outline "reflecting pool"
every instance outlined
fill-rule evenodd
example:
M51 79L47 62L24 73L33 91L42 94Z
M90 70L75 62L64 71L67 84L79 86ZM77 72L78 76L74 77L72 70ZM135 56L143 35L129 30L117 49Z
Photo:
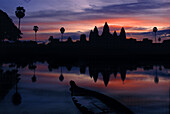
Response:
M13 63L2 63L0 66L1 71L0 72L1 91L0 102L0 113L14 113L18 114L21 113L25 114L40 113L80 113L76 106L74 104L71 98L71 93L69 90L70 86L69 81L74 80L78 86L104 94L113 98L125 105L135 113L169 113L169 91L170 71L169 67L162 65L152 65L136 66L130 67L122 65L119 66L115 65L112 66L108 65L85 65L81 64L75 65L56 65L55 67L46 62L43 63L39 62L34 62L34 63L23 66L18 65Z

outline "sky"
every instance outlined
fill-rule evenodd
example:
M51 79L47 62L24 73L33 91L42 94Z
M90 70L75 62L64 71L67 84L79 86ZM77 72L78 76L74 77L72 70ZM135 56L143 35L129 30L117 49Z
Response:
M157 27L160 32L162 33L158 33L158 37L162 37L162 39L169 39L170 33L170 14L169 16L170 8L170 1L168 0L108 0L0 0L0 9L7 13L16 25L18 27L18 20L15 14L16 7L23 6L26 10L25 17L21 21L21 28L23 40L34 40L34 35L33 26L38 26L39 30L37 35L39 40L43 41L48 40L49 36L54 36L54 38L60 38L61 35L59 30L62 26L66 29L64 37L66 38L70 36L74 39L79 39L80 35L81 34L85 33L88 37L90 30L97 26L101 35L103 27L105 22L109 22L108 23L110 27L110 32L113 33L115 29L119 34L121 27L125 27L126 32L128 38L135 38L138 40L148 37L148 38L153 39L153 35L152 31L153 27Z

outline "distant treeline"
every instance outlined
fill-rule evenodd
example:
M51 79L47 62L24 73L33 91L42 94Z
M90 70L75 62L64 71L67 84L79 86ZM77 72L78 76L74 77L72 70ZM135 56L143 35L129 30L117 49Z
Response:
M126 33L123 27L122 28L119 37L116 32L116 31L112 34L111 35L107 21L105 24L103 28L103 32L101 36L99 35L97 27L95 27L93 31L92 29L89 36L89 41L87 41L85 33L80 36L80 41L73 42L71 37L69 37L67 41L59 41L59 39L55 39L51 35L47 44L43 43L40 44L34 41L20 41L17 39L21 38L21 32L14 24L7 14L0 10L0 53L5 56L5 55L22 56L20 55L39 56L58 56L62 57L66 56L72 58L91 58L89 57L98 58L110 58L114 57L121 58L132 58L136 59L144 57L147 59L149 57L153 58L164 57L168 57L170 54L170 40L166 40L161 43L152 43L152 40L144 39L142 40L144 41L136 41L136 39L126 39ZM5 39L15 41L13 42L4 42Z

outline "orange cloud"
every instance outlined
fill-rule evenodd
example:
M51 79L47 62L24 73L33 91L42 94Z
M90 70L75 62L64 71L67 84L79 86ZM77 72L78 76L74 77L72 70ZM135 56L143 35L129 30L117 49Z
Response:
M155 26L160 27L168 27L170 25L170 21L169 23L165 21L164 21L160 23L157 22L161 20L157 20L145 19L129 18L118 18L114 19L104 19L90 20L74 21L70 21L54 22L43 22L23 23L23 26L32 26L37 25L41 27L48 27L49 29L47 30L41 30L44 32L55 32L59 30L56 30L63 26L69 31L67 32L83 31L81 32L87 31L94 28L94 26L95 26L99 27L104 25L105 22L108 22L109 25L114 25L127 27L131 26L132 27L151 27ZM56 26L56 29L51 29L49 28L51 27L55 28L53 27ZM132 32L138 32L136 31L129 31ZM137 30L143 32L145 31Z
M22 26L22 31L24 34L23 36L24 40L30 39L34 39L31 37L34 37L34 32L32 29L34 25L40 26L39 27L39 31L37 32L42 34L40 36L41 38L39 39L48 39L49 36L45 35L44 36L42 35L43 33L54 34L58 34L60 33L59 29L62 27L65 27L66 31L66 33L81 31L86 33L91 30L96 26L99 28L102 28L105 22L109 22L107 23L109 24L111 33L113 33L115 29L119 34L121 27L124 27L127 33L136 32L148 32L153 30L151 29L155 26L159 28L157 29L160 30L170 25L170 22L165 18L154 19L148 18L136 18L138 17L130 18L125 18L119 17L121 18L112 19L114 18L103 19L87 20L75 21L71 21L53 22L31 22L23 23ZM145 29L138 29L140 28L147 28ZM136 29L133 28L137 27L136 28ZM27 35L30 34L29 36ZM161 24L160 22L161 20ZM162 21L163 20L165 21Z

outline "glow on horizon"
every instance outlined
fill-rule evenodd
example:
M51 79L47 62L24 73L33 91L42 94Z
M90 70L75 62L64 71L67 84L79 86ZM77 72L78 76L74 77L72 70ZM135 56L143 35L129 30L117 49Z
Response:
M51 34L49 33L56 34L60 34L60 27L62 27L63 26L66 30L65 34L66 33L74 33L79 31L83 33L87 33L87 36L90 32L90 30L93 30L96 25L99 28L103 28L105 22L108 22L108 24L110 28L110 32L113 33L115 29L119 34L121 27L124 27L126 32L129 33L133 33L148 32L152 32L152 28L157 24L157 26L158 30L162 30L167 27L168 28L170 24L169 22L168 24L164 22L165 23L156 24L158 23L153 21L150 25L149 22L142 20L133 19L125 18L124 19L120 18L121 19L106 19L88 20L76 21L58 22L52 22L28 23L23 23L23 28L22 32L28 34L32 35L34 38L34 31L32 30L32 26L35 25L39 26L39 30L38 32L39 38L43 37L47 39L50 38L42 35L40 34L46 33ZM32 39L32 37L27 37L27 35L23 35L23 39ZM135 28L139 28L142 27L146 29L140 30L141 29L134 30ZM144 22L144 26L140 26L143 25ZM129 28L131 29L128 29Z
M81 0L81 2L77 0L69 0L71 1L64 0L60 1L52 0L50 2L47 0L38 0L34 1L32 0L28 1L20 0L1 0L3 5L0 4L0 7L2 7L2 10L6 12L13 20L16 25L18 25L18 20L15 15L15 10L17 6L23 6L26 10L26 15L21 21L21 25L23 36L22 40L29 39L34 39L34 32L32 29L36 24L40 28L38 32L39 40L48 39L50 35L54 35L56 38L55 34L59 34L60 27L65 27L67 33L75 33L79 32L86 33L87 36L90 30L96 26L99 28L103 27L104 23L107 22L111 26L120 26L117 28L115 28L117 32L119 32L118 28L125 27L125 31L129 33L135 32L136 33L153 31L152 30L153 27L157 26L159 31L170 27L169 14L168 12L170 9L168 6L170 3L168 0L159 1L157 0L148 1L130 0L117 0L111 1L113 0L107 0L107 2L103 0ZM111 34L114 30L114 28L111 28ZM138 29L142 27L144 29Z

